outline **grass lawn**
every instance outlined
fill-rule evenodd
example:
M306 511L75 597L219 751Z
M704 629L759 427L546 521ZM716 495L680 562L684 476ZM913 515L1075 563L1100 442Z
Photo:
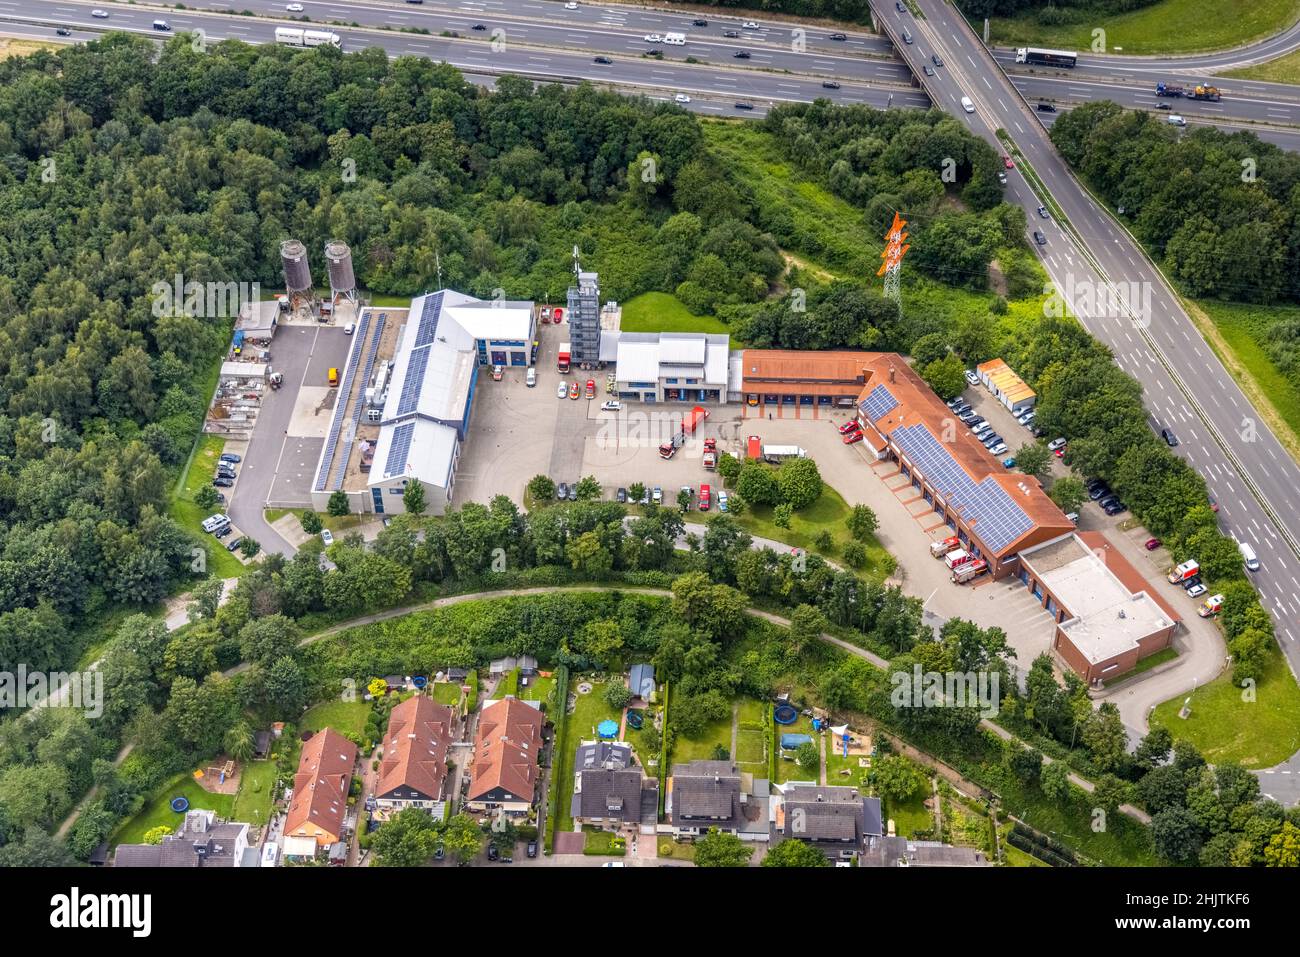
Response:
M695 847L693 843L679 843L668 837L663 837L658 840L657 849L658 858L665 858L677 861L683 861L694 862Z
M659 740L654 728L654 716L662 711L659 706L641 710L644 715L643 727L639 731L628 727L625 736L625 741L631 745L642 765L650 776L655 776L659 754Z
M861 755L853 754L846 758L842 756L840 751L831 747L832 740L828 738L826 759L827 777L827 785L852 786L863 786L863 780L868 773L869 769L858 766Z
M558 806L550 809L556 820L556 833L574 829L570 812L576 751L581 742L597 740L597 725L605 719L618 720L619 714L605 702L604 696L605 684L593 682L593 690L587 694L577 694L577 686L588 679L573 677L570 681L570 691L576 695L577 700L573 713L568 715L568 726L565 751L553 758L552 775L560 775L560 790Z
M218 817L229 819L235 799L233 795L213 794L202 789L187 771L161 788L139 813L129 820L112 836L110 843L114 846L124 843L143 843L144 835L155 827L167 825L175 829L183 822L183 814L172 811L170 801L177 796L187 797L191 809L214 810Z
M776 750L776 783L783 783L789 781L807 781L820 782L820 762L818 767L806 769L800 766L794 758L794 752L783 755L779 747L781 736L785 734L805 734L811 736L814 744L818 743L818 736L813 732L811 719L801 714L793 725L779 725L774 723L774 737L773 746Z
M712 760L715 747L720 746L729 750L731 745L731 713L725 719L709 723L698 738L690 738L678 731L674 740L671 759L674 764L698 760Z
M363 700L355 701L326 701L314 706L304 713L298 723L299 730L321 731L326 726L343 733L349 731L359 735L363 734L371 709L370 703Z
M1209 762L1236 761L1251 769L1269 768L1288 758L1300 749L1300 692L1279 650L1275 648L1269 656L1253 702L1242 701L1243 690L1232 684L1230 671L1192 693L1191 716L1184 720L1177 715L1187 695L1182 695L1158 705L1151 717L1151 725L1167 727L1174 737L1186 739L1196 746Z
M626 856L626 847L611 847L613 841L618 835L609 831L584 828L585 836L584 854L600 856Z
M762 777L766 777L766 755L764 734L760 731L754 730L738 729L737 734L737 753L733 757L738 765L755 765L756 768L741 768L741 770L753 770Z
M207 555L207 568L212 575L221 578L229 578L241 576L247 567L226 549L222 541L202 532L201 522L219 508L203 509L194 502L194 495L200 487L210 484L215 474L216 463L224 448L225 438L206 434L200 437L193 457L169 505L169 515L188 531L197 535Z
M898 836L909 838L920 832L932 832L934 825L933 812L923 804L930 793L928 780L925 787L906 802L888 801L884 810L886 820L893 819Z
M661 292L646 292L622 304L621 329L627 332L692 332L716 334L730 334L730 327L715 317L694 315L673 295ZM733 348L744 346L740 343L733 342Z
M273 788L276 775L276 762L271 760L251 761L243 766L240 787L233 804L232 819L236 821L245 822L255 826L262 825L268 820L273 799Z
M1049 865L1005 842L1005 834L1009 831L1003 830L1001 847L1004 861L1007 866L1016 867L1049 867Z
M769 506L750 506L737 519L738 523L753 536L772 539L819 554L831 561L842 563L843 547L853 539L846 526L851 509L839 493L827 485L818 499L810 506L794 513L789 528L781 528L773 522L773 508ZM857 573L866 577L882 581L895 569L896 562L873 536L866 542L867 562ZM814 541L824 531L830 532L834 543L830 549L824 552L816 547Z
M548 700L555 685L555 678L534 676L529 678L526 686L521 685L519 697L524 700L532 700L544 702Z
M432 686L432 696L435 702L453 707L458 706L461 696L461 685L451 682L435 682Z
M1293 51L1278 58L1249 66L1227 71L1221 75L1252 80L1296 84L1300 84L1300 51Z
M317 516L321 520L322 526L337 534L344 533L358 529L362 524L362 513L353 513L343 516L334 516L324 512L318 512ZM291 513L301 519L304 514L310 510L302 508L289 509L283 508L264 509L264 519L270 524Z
M1126 13L1103 16L1085 6L1071 16L1066 8L1058 8L1071 22L1055 25L1043 25L1032 12L1016 18L993 18L989 27L994 45L1033 45L1089 51L1093 42L1092 29L1104 26L1107 53L1120 48L1127 54L1184 53L1229 48L1277 33L1295 22L1300 11L1298 0L1164 0L1145 8ZM982 20L975 23L977 31L982 29Z

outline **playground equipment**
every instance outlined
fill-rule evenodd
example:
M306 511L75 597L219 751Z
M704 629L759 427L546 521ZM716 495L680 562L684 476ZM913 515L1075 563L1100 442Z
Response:
M794 706L787 703L783 703L776 706L774 712L774 720L777 724L784 725L790 725L795 723L798 718L798 711Z
M185 813L189 808L189 802L187 798L183 796L177 796L170 801L170 806L173 811L177 813Z
M632 710L627 713L627 725L634 730L640 730L643 726L644 718L640 711Z
M618 732L619 727L618 723L610 719L605 719L598 724L597 729L598 734L601 739L612 739L616 737Z

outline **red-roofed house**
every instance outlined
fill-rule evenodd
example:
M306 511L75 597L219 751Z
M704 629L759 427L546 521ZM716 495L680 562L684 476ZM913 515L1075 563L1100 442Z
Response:
M480 811L499 808L512 815L526 815L534 802L539 771L538 764L542 748L543 715L533 704L514 698L505 698L484 708L479 719L469 786L466 796L466 807Z
M379 779L374 793L379 818L384 819L408 807L430 809L445 798L448 748L453 739L454 715L450 707L436 703L427 695L415 695L392 709L383 743L383 756Z
M357 754L357 746L332 729L326 727L303 744L291 799L284 826L287 854L290 841L295 841L295 846L303 846L303 839L315 840L317 848L324 848L343 839L348 795Z

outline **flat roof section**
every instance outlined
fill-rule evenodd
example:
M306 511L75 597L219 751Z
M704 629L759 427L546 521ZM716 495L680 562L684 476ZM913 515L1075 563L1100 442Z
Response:
M1152 597L1145 588L1135 591L1115 574L1097 551L1077 535L1072 534L1021 553L1022 564L1055 595L1071 618L1060 623L1061 629L1080 652L1093 664L1103 662L1134 648L1141 639L1170 627L1177 622Z
M1002 359L998 358L978 365L975 371L982 376L987 376L998 392L1005 396L1012 405L1036 398L1035 393Z

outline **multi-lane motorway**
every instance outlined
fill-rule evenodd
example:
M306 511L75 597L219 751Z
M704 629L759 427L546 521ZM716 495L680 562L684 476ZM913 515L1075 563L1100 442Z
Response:
M1060 289L1073 292L1070 303L1088 330L1111 347L1118 363L1144 386L1146 405L1156 422L1173 427L1182 442L1175 450L1203 476L1220 506L1219 523L1228 533L1253 544L1263 566L1254 577L1293 671L1300 670L1300 563L1296 546L1300 538L1300 467L1290 458L1197 331L1163 277L1119 223L1079 184L1050 142L1045 131L966 23L944 0L916 0L925 19L898 12L890 0L872 0L880 21L896 36L906 29L916 38L913 45L899 44L902 55L918 71L937 52L946 64L924 81L936 104L965 120L971 129L1004 152L994 130L1006 129L1068 222L1040 218L1036 208L1045 201L1018 169L1009 175L1007 198L1022 205L1047 241L1041 252L1045 267ZM1150 296L1149 314L1103 315L1082 298L1088 284L1139 283L1141 292ZM972 99L976 112L967 115L959 105L962 95ZM1130 713L1124 715L1131 727L1141 715ZM1129 702L1140 711L1148 702Z

